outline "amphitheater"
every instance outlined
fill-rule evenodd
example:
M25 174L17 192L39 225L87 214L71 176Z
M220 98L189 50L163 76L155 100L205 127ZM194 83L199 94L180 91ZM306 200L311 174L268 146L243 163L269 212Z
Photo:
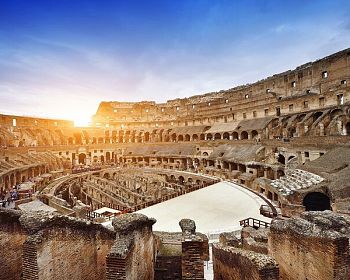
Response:
M350 278L350 48L329 56L253 83L233 88L160 103L145 101L132 103L112 101L100 103L89 127L75 127L73 121L8 115L0 115L0 279L46 280L51 279L111 280L116 279L176 279L193 280L216 279L272 280L276 279L343 280Z

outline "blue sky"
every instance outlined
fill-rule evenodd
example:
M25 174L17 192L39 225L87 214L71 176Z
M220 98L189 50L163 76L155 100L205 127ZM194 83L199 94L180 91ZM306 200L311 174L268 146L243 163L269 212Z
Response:
M235 1L193 0L152 1L60 0L30 1L0 0L0 113L70 118L82 122L96 111L99 102L103 100L131 101L152 100L159 102L229 88L254 81L295 67L306 62L317 59L337 51L350 47L350 1L275 0L271 1L257 0Z

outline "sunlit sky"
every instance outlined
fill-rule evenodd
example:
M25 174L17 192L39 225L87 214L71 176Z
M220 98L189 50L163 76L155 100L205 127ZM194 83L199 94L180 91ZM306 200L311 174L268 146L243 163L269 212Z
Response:
M150 1L60 0L30 1L0 0L0 113L74 119L79 125L86 124L102 100L131 101L153 100L159 102L224 89L254 81L295 67L306 62L317 59L337 51L350 47L350 0L333 0L325 1L297 0L269 1L259 0L235 1L193 0Z

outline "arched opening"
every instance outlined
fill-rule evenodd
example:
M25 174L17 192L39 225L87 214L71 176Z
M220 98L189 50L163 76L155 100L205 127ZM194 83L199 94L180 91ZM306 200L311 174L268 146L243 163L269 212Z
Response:
M257 139L258 137L258 132L255 130L254 129L251 133L252 140L253 139Z
M183 135L179 135L178 138L178 140L179 142L184 140Z
M198 135L196 134L195 133L192 137L193 142L194 141L198 141Z
M303 200L303 204L305 207L306 211L318 211L331 210L330 200L328 196L322 193L318 192L311 192L306 195Z
M241 140L248 139L248 132L244 131L242 131L241 134Z
M330 116L331 120L335 119L337 116L344 115L344 112L340 109L336 109L332 111L331 110Z
M221 138L221 134L220 133L216 133L214 136L215 141L216 140L220 140Z
M232 135L232 140L238 140L239 136L237 132L233 132Z
M149 132L146 132L144 135L144 140L145 142L149 142L150 138L150 136Z
M104 156L102 154L100 158L101 163L104 163Z
M185 141L190 141L190 135L186 134L185 137Z
M176 142L176 133L173 133L171 136L171 140L172 142Z
M210 134L207 134L207 140L212 140L213 138L212 134L208 133Z
M205 140L205 134L200 134L200 140Z
M106 161L109 162L110 162L111 157L110 152L106 152Z
M73 141L74 142L72 137L69 137L68 139L68 143L69 145L73 145Z
M315 114L314 112L313 118L313 122L314 122L318 119L323 115L323 112L316 112Z
M98 144L103 144L104 142L104 138L103 137L99 137L98 140Z
M292 155L293 156L289 156L287 162L289 162L294 159L296 158L296 157Z
M86 154L82 153L80 155L79 153L78 159L78 163L81 164L86 164Z
M346 129L346 135L350 135L350 122L348 122L345 127Z
M185 181L185 178L181 176L180 176L178 180L180 185L183 185Z
M284 164L285 164L285 157L281 154L279 154L278 157L278 159L277 159L279 163Z
M223 135L223 139L228 140L229 140L229 133L227 132L226 131Z
M80 133L76 133L74 134L75 142L76 144L81 145L82 143L82 138Z

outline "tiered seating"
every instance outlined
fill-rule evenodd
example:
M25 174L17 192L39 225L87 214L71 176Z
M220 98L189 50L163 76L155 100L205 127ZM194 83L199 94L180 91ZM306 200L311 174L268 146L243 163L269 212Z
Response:
M286 175L276 180L272 180L271 185L280 193L286 196L291 194L298 190L309 188L311 186L320 183L325 179L317 175L310 172L298 169L294 169L292 170L286 170Z

